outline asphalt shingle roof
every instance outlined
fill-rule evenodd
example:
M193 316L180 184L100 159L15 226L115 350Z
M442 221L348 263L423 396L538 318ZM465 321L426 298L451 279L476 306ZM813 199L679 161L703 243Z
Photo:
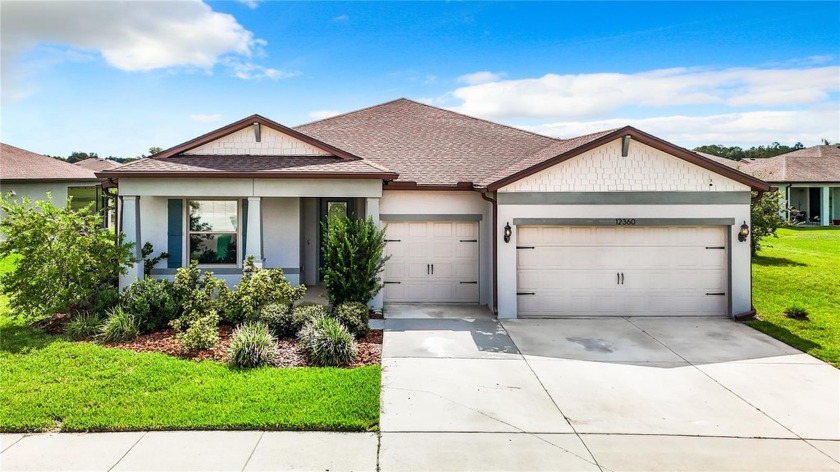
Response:
M95 172L111 169L119 166L120 164L112 160L104 159L93 158L89 158L84 160L75 162L74 165L75 165L92 170Z
M64 161L39 154L0 142L0 180L9 181L43 180L60 181L98 180L95 175L93 170L71 164Z
M389 173L384 170L363 160L346 160L338 157L326 156L268 156L214 155L208 156L190 155L188 156L175 156L162 159L143 158L123 165L115 169L122 173L199 173L211 175L217 173L233 173L288 174L292 173L353 174Z
M753 159L747 159L736 161L706 154L701 155L768 182L780 183L791 182L840 182L840 149L835 145L818 145L769 158Z

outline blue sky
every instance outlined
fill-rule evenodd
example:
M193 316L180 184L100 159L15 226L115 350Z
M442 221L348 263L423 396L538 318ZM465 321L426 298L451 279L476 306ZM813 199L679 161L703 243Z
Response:
M403 97L555 136L567 137L629 124L686 147L709 143L747 146L772 142L818 144L821 138L840 140L840 2L794 3L632 2L548 3L297 3L249 0L234 2L3 2L2 7L2 108L0 136L4 142L42 153L67 156L71 151L95 151L101 155L136 156L152 146L169 147L256 112L289 126Z

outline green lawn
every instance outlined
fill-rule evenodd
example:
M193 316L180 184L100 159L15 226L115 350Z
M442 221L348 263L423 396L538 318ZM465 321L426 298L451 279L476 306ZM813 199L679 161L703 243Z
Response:
M6 298L0 297L0 432L48 430L79 431L182 429L239 429L363 431L377 429L379 416L380 368L376 366L352 369L322 368L266 368L238 371L216 362L183 360L160 354L139 353L103 347L92 343L73 342L32 329L9 315ZM0 260L0 267L9 265Z
M779 239L769 238L765 240L764 247L753 260L753 298L759 319L747 322L751 326L812 355L840 367L840 227L828 228L784 228L778 230ZM808 310L810 321L804 321L787 318L783 313L785 309L797 304Z

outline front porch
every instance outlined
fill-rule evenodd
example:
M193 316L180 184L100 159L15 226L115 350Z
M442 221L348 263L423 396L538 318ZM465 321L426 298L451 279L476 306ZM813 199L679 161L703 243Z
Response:
M811 184L805 183L803 184L790 184L785 189L786 207L783 212L789 221L797 224L827 226L840 225L840 184Z
M231 195L231 181L217 181L215 187L206 182L197 189L195 180L166 181L166 188L149 189L142 185L133 186L125 178L121 184L123 191L120 223L128 241L135 242L138 249L146 242L153 243L155 255L165 251L170 255L150 271L153 277L173 279L178 268L188 266L191 260L197 260L203 269L210 270L232 287L241 278L243 263L248 257L255 257L258 266L266 268L282 268L291 284L303 284L312 287L320 283L322 224L327 215L343 214L370 217L378 223L382 181L352 180L311 180L307 186L300 185L300 181L270 180L262 181L255 179L247 185L260 195ZM142 260L121 277L120 286L126 286L144 274ZM381 309L381 296L370 304L374 309ZM326 303L325 297L318 297L315 303ZM277 195L297 190L298 195ZM174 186L178 187L179 193L174 193Z

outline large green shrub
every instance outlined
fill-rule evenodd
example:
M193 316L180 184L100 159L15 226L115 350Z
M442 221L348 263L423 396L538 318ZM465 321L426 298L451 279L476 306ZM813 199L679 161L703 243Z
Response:
M390 256L385 257L385 233L383 229L378 228L371 218L364 220L342 216L336 216L329 221L323 246L324 266L323 270L324 280L330 302L334 306L344 302L354 302L367 303L383 288L380 277L385 263Z
M178 315L179 304L175 297L174 284L164 279L157 279L147 278L140 280L136 280L121 293L121 306L136 318L141 332L152 332L167 327L172 320Z
M787 223L781 215L780 212L783 202L783 196L777 192L767 192L760 194L753 192L751 203L751 226L750 231L751 247L751 251L754 256L762 247L762 243L765 238L769 237L778 238L776 232L777 228L785 226ZM736 227L740 226L736 222Z
M273 334L279 338L295 337L302 328L308 323L317 318L328 316L328 311L326 307L318 305L303 305L291 308L285 304L281 304L273 303L266 306L261 309L258 316L259 321L265 323Z
M215 278L212 272L199 270L196 261L192 261L189 267L177 269L173 287L176 299L180 305L180 315L169 323L177 331L176 338L184 349L189 352L214 346L218 340L218 333L220 298L225 297L228 290L223 280Z
M118 341L124 341L136 338L139 333L138 323L134 316L124 310L120 307L115 307L108 312L107 318L101 328L102 339L107 342Z
M369 310L366 304L358 302L345 302L335 307L332 316L348 329L348 331L357 338L364 338L369 332Z
M306 353L310 364L318 366L336 366L352 362L357 356L357 349L352 335L337 320L327 317L320 317L307 324L298 335L299 343Z
M229 364L235 367L245 368L258 367L272 364L276 357L276 341L265 324L260 322L246 322L235 330L231 337L231 344L229 350Z
M63 208L54 206L51 200L32 203L24 197L19 203L0 195L0 230L6 238L0 242L0 259L17 254L17 269L0 276L0 286L3 292L10 297L10 305L13 312L33 321L62 313L89 311L106 306L99 299L118 283L119 275L126 272L127 267L136 261L132 254L133 244L124 243L112 231L101 229L101 217L85 209L73 210L70 204Z
M265 269L256 267L254 257L248 257L245 262L242 276L234 290L225 292L220 298L224 307L223 314L225 320L231 323L238 323L244 320L256 320L260 309L270 304L280 304L289 307L304 296L306 290L305 286L301 285L294 287L288 282L282 270L278 268Z

